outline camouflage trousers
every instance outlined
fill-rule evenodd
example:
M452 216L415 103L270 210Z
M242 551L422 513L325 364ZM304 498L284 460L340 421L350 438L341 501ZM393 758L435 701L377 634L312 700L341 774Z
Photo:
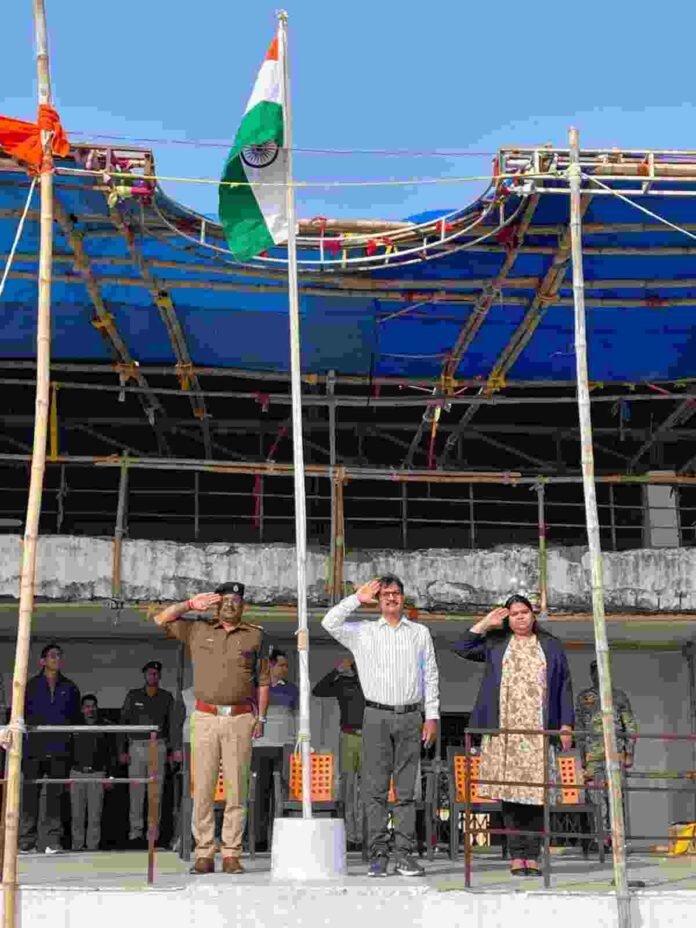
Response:
M585 781L588 787L602 785L602 789L587 789L587 798L596 808L597 817L601 816L601 820L606 842L611 834L608 779L606 767L603 760L587 759L585 766ZM625 773L622 768L621 774L622 786L622 801L625 832L628 837L629 829L628 808Z

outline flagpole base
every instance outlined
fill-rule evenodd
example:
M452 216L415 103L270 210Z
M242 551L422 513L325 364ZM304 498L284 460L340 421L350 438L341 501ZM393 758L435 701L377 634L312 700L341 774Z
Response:
M338 879L346 875L346 848L345 823L343 819L314 818L310 819L296 818L276 818L274 822L271 861L271 879L279 881L309 881Z

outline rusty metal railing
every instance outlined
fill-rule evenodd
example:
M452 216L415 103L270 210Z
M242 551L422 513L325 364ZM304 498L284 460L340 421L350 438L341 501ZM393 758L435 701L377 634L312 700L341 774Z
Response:
M27 734L69 734L73 735L86 734L145 734L149 735L148 770L148 777L114 777L86 776L82 777L22 779L22 784L33 783L52 785L70 785L76 783L128 784L135 783L148 784L147 870L147 883L151 885L154 881L156 845L159 827L160 786L158 781L159 767L157 747L159 727L155 725L142 725L96 724L92 725L47 725L27 726ZM0 845L0 868L4 854L5 815L4 800L6 791L3 791L2 826L3 841ZM5 784L7 779L1 778L0 783Z
M475 756L471 736L487 735L516 734L543 736L543 758L544 780L539 782L488 779L471 776L472 767L467 764L467 775L464 783L463 822L465 887L471 887L473 844L472 837L482 832L492 835L527 835L542 838L542 875L545 889L550 887L551 868L550 863L550 841L552 837L596 840L601 861L604 856L604 840L603 815L601 795L590 802L595 808L595 828L588 831L565 832L552 830L550 826L551 807L550 792L556 789L576 789L595 794L602 794L608 786L605 779L585 780L581 783L558 783L549 779L549 738L557 738L563 733L559 730L545 729L491 729L470 727L464 730L464 753L467 758ZM471 809L480 805L472 796L473 782L478 784L537 787L543 789L543 828L539 830L496 828L473 824L473 816L482 812L479 807L475 812ZM628 785L628 778L676 779L675 771L660 771L645 773L630 771L622 775L622 794L629 795L633 792L654 792L654 787ZM696 734L644 733L618 734L621 741L654 740L669 742L684 742L696 744ZM695 779L694 785L682 787L665 787L664 792L686 792L696 794L696 771L686 771L683 778ZM627 823L625 840L670 840L670 835L643 835L630 832ZM577 730L572 732L573 739L597 736L595 732ZM450 814L450 828L459 829L459 815ZM567 804L563 811L572 812L574 804ZM687 852L683 856L696 857L696 852ZM611 826L607 837L613 837ZM499 800L485 798L494 803Z

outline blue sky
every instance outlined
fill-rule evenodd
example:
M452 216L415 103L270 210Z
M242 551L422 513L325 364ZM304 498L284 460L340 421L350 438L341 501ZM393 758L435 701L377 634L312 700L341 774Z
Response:
M440 0L408 4L394 0L353 0L348 4L289 0L294 138L296 148L492 152L501 144L566 143L568 125L577 124L584 146L696 148L692 66L696 8L690 3L647 5L588 0L579 5L531 5L509 0ZM103 7L90 0L46 0L54 94L66 128L75 132L161 139L153 143L159 174L217 178L275 24L276 3L199 0L194 4L155 0L132 7ZM455 185L301 191L298 197L299 215L404 217L431 208L458 208L476 197L482 183ZM296 154L295 177L302 180L344 180L468 176L490 172L489 156L434 156L359 154ZM33 119L36 90L31 0L14 0L3 9L0 42L0 113ZM215 186L163 183L165 190L185 204L205 212L216 211ZM171 144L188 141L220 141L222 147Z

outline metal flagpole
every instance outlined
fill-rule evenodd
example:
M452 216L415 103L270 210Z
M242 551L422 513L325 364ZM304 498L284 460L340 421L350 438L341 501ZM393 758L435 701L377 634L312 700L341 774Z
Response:
M579 137L577 129L571 127L569 135L570 161L568 176L570 191L570 223L573 283L577 390L581 445L583 482L588 542L590 557L595 646L599 677L601 710L612 827L612 845L619 928L631 928L630 902L626 869L625 834L621 787L621 777L618 760L607 636L604 607L602 557L595 486L593 446L588 375L581 218L581 170L579 160Z
M20 577L20 594L11 714L9 726L9 753L7 771L3 872L3 923L6 928L14 928L16 921L17 883L17 848L20 806L20 786L24 725L24 707L30 643L30 633L34 596L39 524L46 457L50 384L50 314L53 236L53 165L51 151L52 133L41 131L41 142L44 153L40 173L40 242L37 317L37 368L33 448ZM51 94L46 19L43 0L33 0L39 104L51 104Z
M282 62L283 90L284 137L287 176L288 266L292 419L297 571L297 592L298 614L297 645L299 664L299 687L300 703L298 736L302 761L302 818L312 818L311 791L309 640L306 586L306 510L303 450L299 307L296 241L295 197L292 182L292 143L287 31L288 18L286 11L278 11L279 54Z

